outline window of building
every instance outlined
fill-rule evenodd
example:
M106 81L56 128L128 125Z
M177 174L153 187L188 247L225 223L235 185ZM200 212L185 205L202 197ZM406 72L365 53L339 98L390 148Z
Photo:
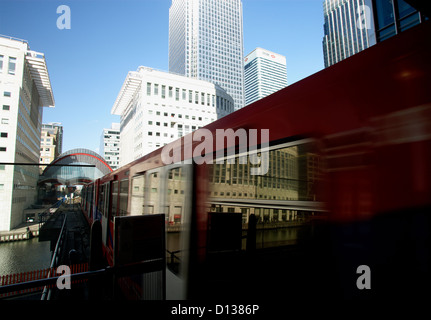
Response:
M161 95L163 99L166 97L166 86L164 85L162 85L162 90Z
M154 95L156 95L157 97L159 90L159 85L158 84L154 84Z
M3 66L3 60L4 56L2 55L0 55L0 72L2 72Z
M15 75L16 67L16 58L13 57L9 57L8 74Z
M4 92L4 96L7 97L11 97L11 92L5 91Z
M173 87L170 86L169 89L169 98L172 98L173 96Z
M151 83L147 82L147 96L150 96L151 94Z
M1 120L1 124L9 124L9 119L7 118L2 118Z
M0 147L0 152L4 152L8 149L6 147Z
M8 111L10 110L10 106L8 105L3 105L3 110Z
M148 132L148 135L151 136L152 136L152 132Z
M6 132L1 132L0 137L3 138L7 138L8 137L8 133Z

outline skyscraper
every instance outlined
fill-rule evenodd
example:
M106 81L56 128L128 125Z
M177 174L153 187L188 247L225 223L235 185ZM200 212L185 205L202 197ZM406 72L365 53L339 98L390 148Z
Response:
M100 144L99 153L105 160L113 170L117 169L119 167L120 157L120 123L112 123L110 128L104 128L101 136L101 140Z
M173 0L169 12L169 71L197 79L209 81L222 87L235 100L235 110L244 107L244 80L243 57L243 35L242 0Z
M287 86L286 61L285 56L260 48L257 48L244 58L245 81L245 104L247 105L273 93Z
M367 48L375 43L374 25L372 20L371 7L371 0L324 0L323 4L324 14L324 30L323 47L325 67L328 67Z
M340 61L373 45L377 42L383 41L420 23L428 18L415 7L403 0L324 0L323 6L324 10L324 30L323 47L325 67L329 66Z

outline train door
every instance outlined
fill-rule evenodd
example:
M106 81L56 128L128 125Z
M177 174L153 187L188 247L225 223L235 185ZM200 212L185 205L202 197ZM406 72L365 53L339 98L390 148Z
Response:
M167 273L166 290L168 299L185 299L187 294L186 289L188 268L190 233L190 224L192 209L193 179L193 168L192 164L173 164L163 168L163 172L162 176L163 180L160 184L164 198L160 203L166 215L166 239L167 261Z

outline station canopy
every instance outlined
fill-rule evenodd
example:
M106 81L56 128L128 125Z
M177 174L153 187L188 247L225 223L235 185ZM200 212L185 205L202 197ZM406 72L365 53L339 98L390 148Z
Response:
M106 163L102 156L88 149L73 149L62 154L50 163L44 170L39 180L39 185L49 183L57 185L76 185L89 183L113 171L111 167Z

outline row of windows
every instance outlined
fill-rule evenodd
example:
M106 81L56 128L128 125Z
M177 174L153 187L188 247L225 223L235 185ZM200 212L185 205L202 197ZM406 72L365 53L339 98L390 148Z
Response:
M15 75L16 69L16 58L14 57L8 57L8 64L7 73L11 75ZM5 60L6 62L6 57L2 55L0 55L0 72L3 72L3 67Z
M200 104L203 105L211 106L215 107L215 96L208 93L201 92L190 90L183 89L175 87L169 86L164 85L154 84L147 82L147 96L155 95L153 96L159 96L159 89L161 90L160 93L161 98L164 99L168 96L170 98L175 98L176 102L180 100L186 101L188 97L189 104L190 103Z

